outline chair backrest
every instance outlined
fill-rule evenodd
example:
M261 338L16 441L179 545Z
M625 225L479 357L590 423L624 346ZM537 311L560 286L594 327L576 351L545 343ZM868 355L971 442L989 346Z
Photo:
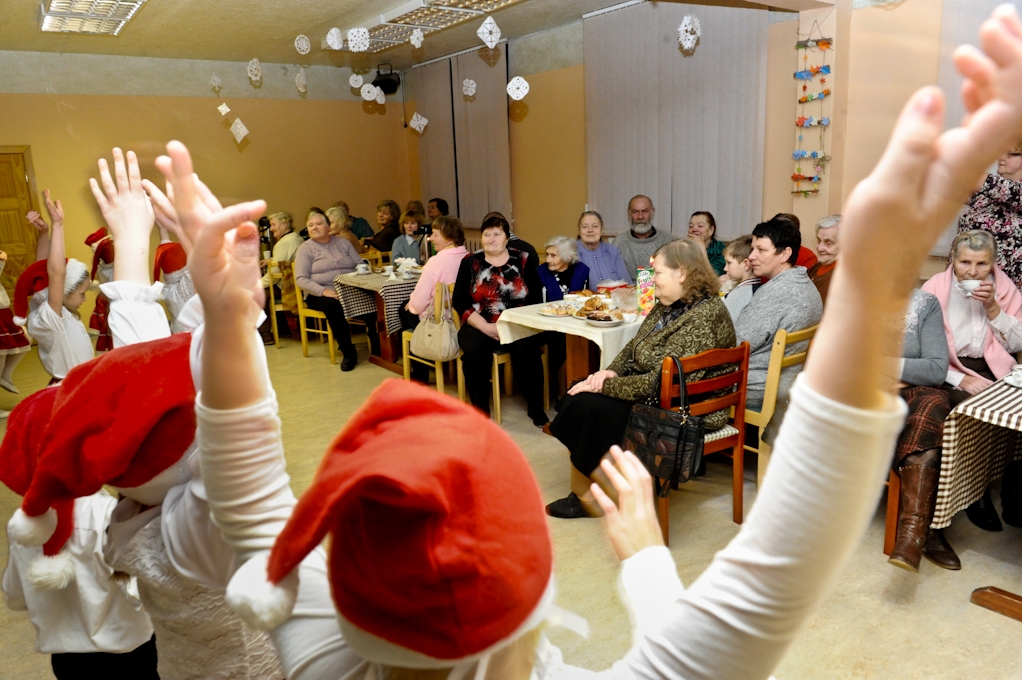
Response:
M382 266L383 262L382 254L374 248L370 247L366 252L362 254L363 258L369 261L371 266L375 268Z
M461 325L461 319L459 313L454 309L452 304L452 315L456 329L460 331ZM456 284L452 283L447 285L452 301L454 292L455 285ZM438 286L443 285L442 283L438 283ZM438 287L438 291L440 290Z
M734 426L740 430L744 426L750 346L747 341L735 348L721 349L711 349L696 355L679 358L686 376L696 371L718 367L726 368L726 372L716 376L686 383L686 389L689 399L689 413L699 416L734 407ZM673 360L669 357L662 362L660 401L661 408L678 410L680 398L680 383ZM729 390L724 395L693 402L702 396L723 390Z
M292 278L294 282L295 286L297 306L299 315L306 311L306 307L304 303L304 291L297 286L296 276L292 269Z
M804 363L809 349L808 344L804 351L785 354L788 345L811 341L815 335L818 325L801 330L790 332L783 329L778 330L775 336L767 371L763 403L760 413L764 422L769 421L775 411L781 371L786 368Z

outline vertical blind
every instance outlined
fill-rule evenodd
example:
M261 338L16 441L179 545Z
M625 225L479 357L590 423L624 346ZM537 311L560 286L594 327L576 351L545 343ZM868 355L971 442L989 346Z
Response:
M607 234L617 234L627 230L627 200L636 193L650 196L656 208L655 226L681 234L686 233L690 213L706 209L715 215L719 237L726 239L749 232L760 219L762 204L767 35L768 14L764 10L669 3L644 3L583 20L589 203L605 217ZM676 31L686 14L700 19L703 37L692 54L682 53Z
M426 117L429 122L419 138L420 181L423 202L434 198L441 198L447 201L457 213L457 185L454 146L454 130L451 97L451 68L448 59L414 70L406 80L409 91L417 112Z

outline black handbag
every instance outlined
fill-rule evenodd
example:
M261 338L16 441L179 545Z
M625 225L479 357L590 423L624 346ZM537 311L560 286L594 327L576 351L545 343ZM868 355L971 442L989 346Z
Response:
M673 485L686 482L695 475L702 462L705 428L703 417L690 415L684 371L679 360L673 358L680 380L680 411L659 408L660 379L652 396L648 404L637 403L633 405L626 427L625 436L625 447L636 455L655 479L658 495L665 498Z

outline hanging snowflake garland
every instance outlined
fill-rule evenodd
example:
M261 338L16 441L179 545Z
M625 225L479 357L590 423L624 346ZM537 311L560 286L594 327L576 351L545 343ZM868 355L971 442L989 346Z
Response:
M223 116L230 112L231 109L228 106L225 102L223 103L217 107L218 110L221 114Z
M362 85L360 90L360 94L365 101L373 101L377 96L377 88L370 83L366 83Z
M477 85L475 81L471 79L465 79L463 82L463 94L468 97L471 97L475 95L477 90Z
M232 125L230 129L236 140L236 142L240 144L244 137L246 137L249 133L248 129L238 117Z
M309 38L303 34L301 34L296 37L294 44L295 48L299 54L304 55L308 54L311 49L311 44Z
M497 45L501 37L501 32L495 21L492 17L487 17L486 19L477 31L478 37L491 49Z
M506 89L508 94L513 100L520 101L528 94L530 87L527 81L520 76L515 76L508 84Z
M328 46L333 50L342 50L344 42L342 31L337 27L331 29L327 34L326 39Z
M678 31L678 41L683 51L688 52L692 52L695 48L701 36L701 25L699 19L691 15L686 15L679 26Z
M262 76L261 66L259 61L257 58L253 58L247 65L247 74L249 79L254 82L261 80Z
M385 105L386 101L386 96L384 92L381 87L376 87L376 92L375 101L380 105Z
M363 79L361 75L353 73L349 79L349 83L350 87L357 89L362 88L363 84Z
M222 83L220 78L214 73L210 79L209 84L212 90L218 95L222 87Z
M410 42L416 49L421 48L424 40L424 32L420 29L416 28L411 34L410 38Z
M353 52L363 52L369 50L371 37L368 29L364 27L350 28L347 36L349 49Z
M409 121L409 126L416 130L421 134L430 121L416 112Z
M304 95L307 91L307 83L305 73L303 68L299 68L295 80L295 84L298 91Z

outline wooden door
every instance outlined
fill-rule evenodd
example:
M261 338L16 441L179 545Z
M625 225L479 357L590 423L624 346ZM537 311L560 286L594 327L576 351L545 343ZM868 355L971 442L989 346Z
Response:
M26 213L33 208L29 186L28 169L24 153L0 153L0 249L7 254L8 258L0 279L0 283L7 291L13 301L14 295L14 287L18 277L34 260L37 237L36 230L27 222Z

